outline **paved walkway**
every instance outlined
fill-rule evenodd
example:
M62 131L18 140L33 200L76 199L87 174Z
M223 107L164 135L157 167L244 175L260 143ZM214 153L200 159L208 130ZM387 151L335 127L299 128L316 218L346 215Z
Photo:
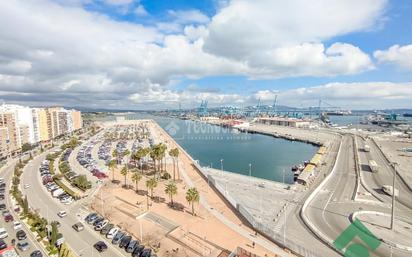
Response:
M282 256L295 256L286 252L275 244L267 240L262 237L255 237L251 231L246 229L238 224L236 224L231 220L224 215L217 209L209 204L205 197L200 197L200 204L206 209L215 217L224 224L230 228L235 231L240 235L257 244L275 254ZM183 165L183 162L179 162L179 170L184 180L189 187L195 187L199 188L198 183L201 182L208 184L199 175L200 181L193 182L193 181L187 173ZM172 142L177 145L171 137L159 126L155 123L162 135ZM183 152L182 155L186 154L181 147L179 151Z

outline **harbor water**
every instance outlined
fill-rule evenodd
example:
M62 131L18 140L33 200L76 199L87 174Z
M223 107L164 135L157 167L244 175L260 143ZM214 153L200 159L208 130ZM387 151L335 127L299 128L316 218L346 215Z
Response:
M132 116L127 119L150 118L156 120L161 127L174 138L176 142L188 152L194 159L199 161L200 165L211 167L245 175L276 181L288 183L293 183L293 174L291 171L291 166L302 163L306 160L310 160L317 151L317 147L312 145L264 135L241 133L235 130L201 122L164 117L135 115Z

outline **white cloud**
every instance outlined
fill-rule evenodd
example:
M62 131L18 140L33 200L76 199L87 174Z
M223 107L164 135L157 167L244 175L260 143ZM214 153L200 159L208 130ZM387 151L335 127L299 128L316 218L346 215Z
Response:
M207 97L217 103L247 101L249 98L240 95L215 92L194 92L189 90L178 92L168 89L171 81L186 78L198 79L206 76L239 75L254 78L274 78L304 76L330 76L357 73L374 68L369 56L353 45L342 43L333 43L326 47L321 40L342 34L369 28L377 21L386 1L381 0L347 1L352 5L349 12L346 1L328 1L326 10L322 4L304 2L305 8L294 8L304 0L284 1L252 1L235 0L226 4L212 20L204 14L196 10L169 12L174 22L158 23L156 28L123 21L115 21L104 15L86 11L77 4L63 5L47 0L28 1L17 0L13 1L0 1L0 92L13 92L8 99L22 99L28 101L44 101L48 99L74 104L109 106L127 105L129 97L136 103L153 99L171 101L176 98L191 101ZM117 1L110 4L129 5L130 1ZM327 18L321 13L332 13Z
M195 91L189 88L182 91L176 91L165 89L158 85L149 85L147 91L134 94L129 98L143 109L148 104L157 104L157 107L164 109L174 107L179 103L186 107L197 107L202 100L208 100L210 106L235 105L240 106L251 105L255 105L259 99L265 104L272 104L276 96L279 105L299 107L304 107L317 106L319 98L331 105L349 109L381 109L382 107L389 108L412 108L412 104L409 99L412 99L412 83L370 82L362 83L330 83L322 85L310 87L303 87L287 90L261 90L249 95L223 93L218 91L208 90L201 91L197 86Z
M311 87L304 87L280 92L278 98L280 102L285 102L288 104L296 106L316 106L318 99L324 100L329 103L335 106L339 106L350 109L364 108L371 109L375 108L380 109L383 107L388 108L412 108L412 102L409 100L412 99L412 83L373 82L365 82L361 83L356 82L354 83L331 83L323 85Z
M120 5L128 5L132 3L134 1L132 0L104 0L104 1L106 4L119 6Z
M389 49L385 50L379 50L374 52L374 57L381 63L386 63L393 64L403 69L408 71L412 71L412 44L408 45L402 46L397 45L391 46Z
M210 18L201 12L202 11L196 10L176 10L178 11L173 10L169 10L168 13L174 20L176 23L183 24L204 23L208 23L210 19L208 19Z
M205 50L219 55L239 59L243 59L257 52L272 49L277 46L294 45L306 42L319 42L326 39L356 31L368 29L378 22L386 5L387 0L366 0L362 1L354 0L298 0L284 1L262 0L258 1L234 0L213 17L209 27L209 35L205 40Z
M202 25L197 26L189 25L187 26L185 26L184 31L185 36L191 41L195 41L206 36L208 32L206 27Z
M134 13L138 16L144 16L148 15L148 13L144 7L144 6L140 4L135 8Z

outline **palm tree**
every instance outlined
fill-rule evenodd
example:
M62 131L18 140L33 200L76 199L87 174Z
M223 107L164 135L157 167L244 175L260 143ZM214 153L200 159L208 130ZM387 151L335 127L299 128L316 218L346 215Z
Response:
M115 148L112 153L112 157L115 158L116 158L117 164L119 164L118 161L119 153Z
M134 161L134 167L136 168L137 167L137 163L138 159L137 152L133 152L130 156L130 159Z
M150 188L151 194L151 198L153 198L153 192L154 188L156 188L158 184L156 179L154 178L152 178L146 181L146 185L149 191Z
M112 172L112 181L114 181L114 171L117 167L117 161L115 160L111 160L110 162L109 160L108 167Z
M121 176L122 175L124 176L125 182L124 186L127 187L127 179L128 169L126 164L121 170L120 174L121 172Z
M165 193L167 193L168 194L170 198L171 203L172 207L174 203L173 202L173 195L176 195L177 193L177 188L176 183L175 185L172 181L172 183L167 184L165 189Z
M178 155L179 153L178 148L173 148L175 149L171 149L169 152L169 155L172 157L173 161L173 181L175 181L175 174L176 168L175 170L176 166L175 168L176 164L175 166L175 159Z
M194 215L194 204L195 202L199 202L200 198L200 196L198 190L194 187L187 189L186 198L186 200L191 204L192 208L192 215Z
M178 158L180 153L178 148L174 148L173 151L174 149L174 157L176 158L177 170L178 180L180 180L179 164L179 158Z
M141 159L148 154L146 153L145 149L146 148L140 148L132 155L134 160L140 163ZM141 169L141 166L140 167Z
M142 176L140 172L134 172L131 178L134 183L135 183L136 189L136 193L138 193L138 184L139 182L142 178Z
M127 156L131 153L130 152L127 148L122 154L122 158Z
M159 145L159 156L161 165L161 169L164 171L166 171L165 167L163 167L163 162L165 166L165 161L164 161L166 154L167 146L165 144L161 143Z

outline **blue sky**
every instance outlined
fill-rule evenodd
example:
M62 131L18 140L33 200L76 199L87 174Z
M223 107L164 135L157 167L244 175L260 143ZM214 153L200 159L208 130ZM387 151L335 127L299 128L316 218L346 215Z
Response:
M404 0L346 0L292 0L288 1L262 0L257 1L235 0L188 1L184 0L41 0L31 1L18 0L0 2L0 38L3 43L0 47L0 100L38 106L51 99L57 104L92 107L143 109L169 108L181 104L188 107L196 106L203 100L208 100L211 105L243 105L254 104L260 99L269 105L277 95L280 103L288 105L313 105L320 99L347 108L412 108L412 34L409 30L412 26L412 1Z

